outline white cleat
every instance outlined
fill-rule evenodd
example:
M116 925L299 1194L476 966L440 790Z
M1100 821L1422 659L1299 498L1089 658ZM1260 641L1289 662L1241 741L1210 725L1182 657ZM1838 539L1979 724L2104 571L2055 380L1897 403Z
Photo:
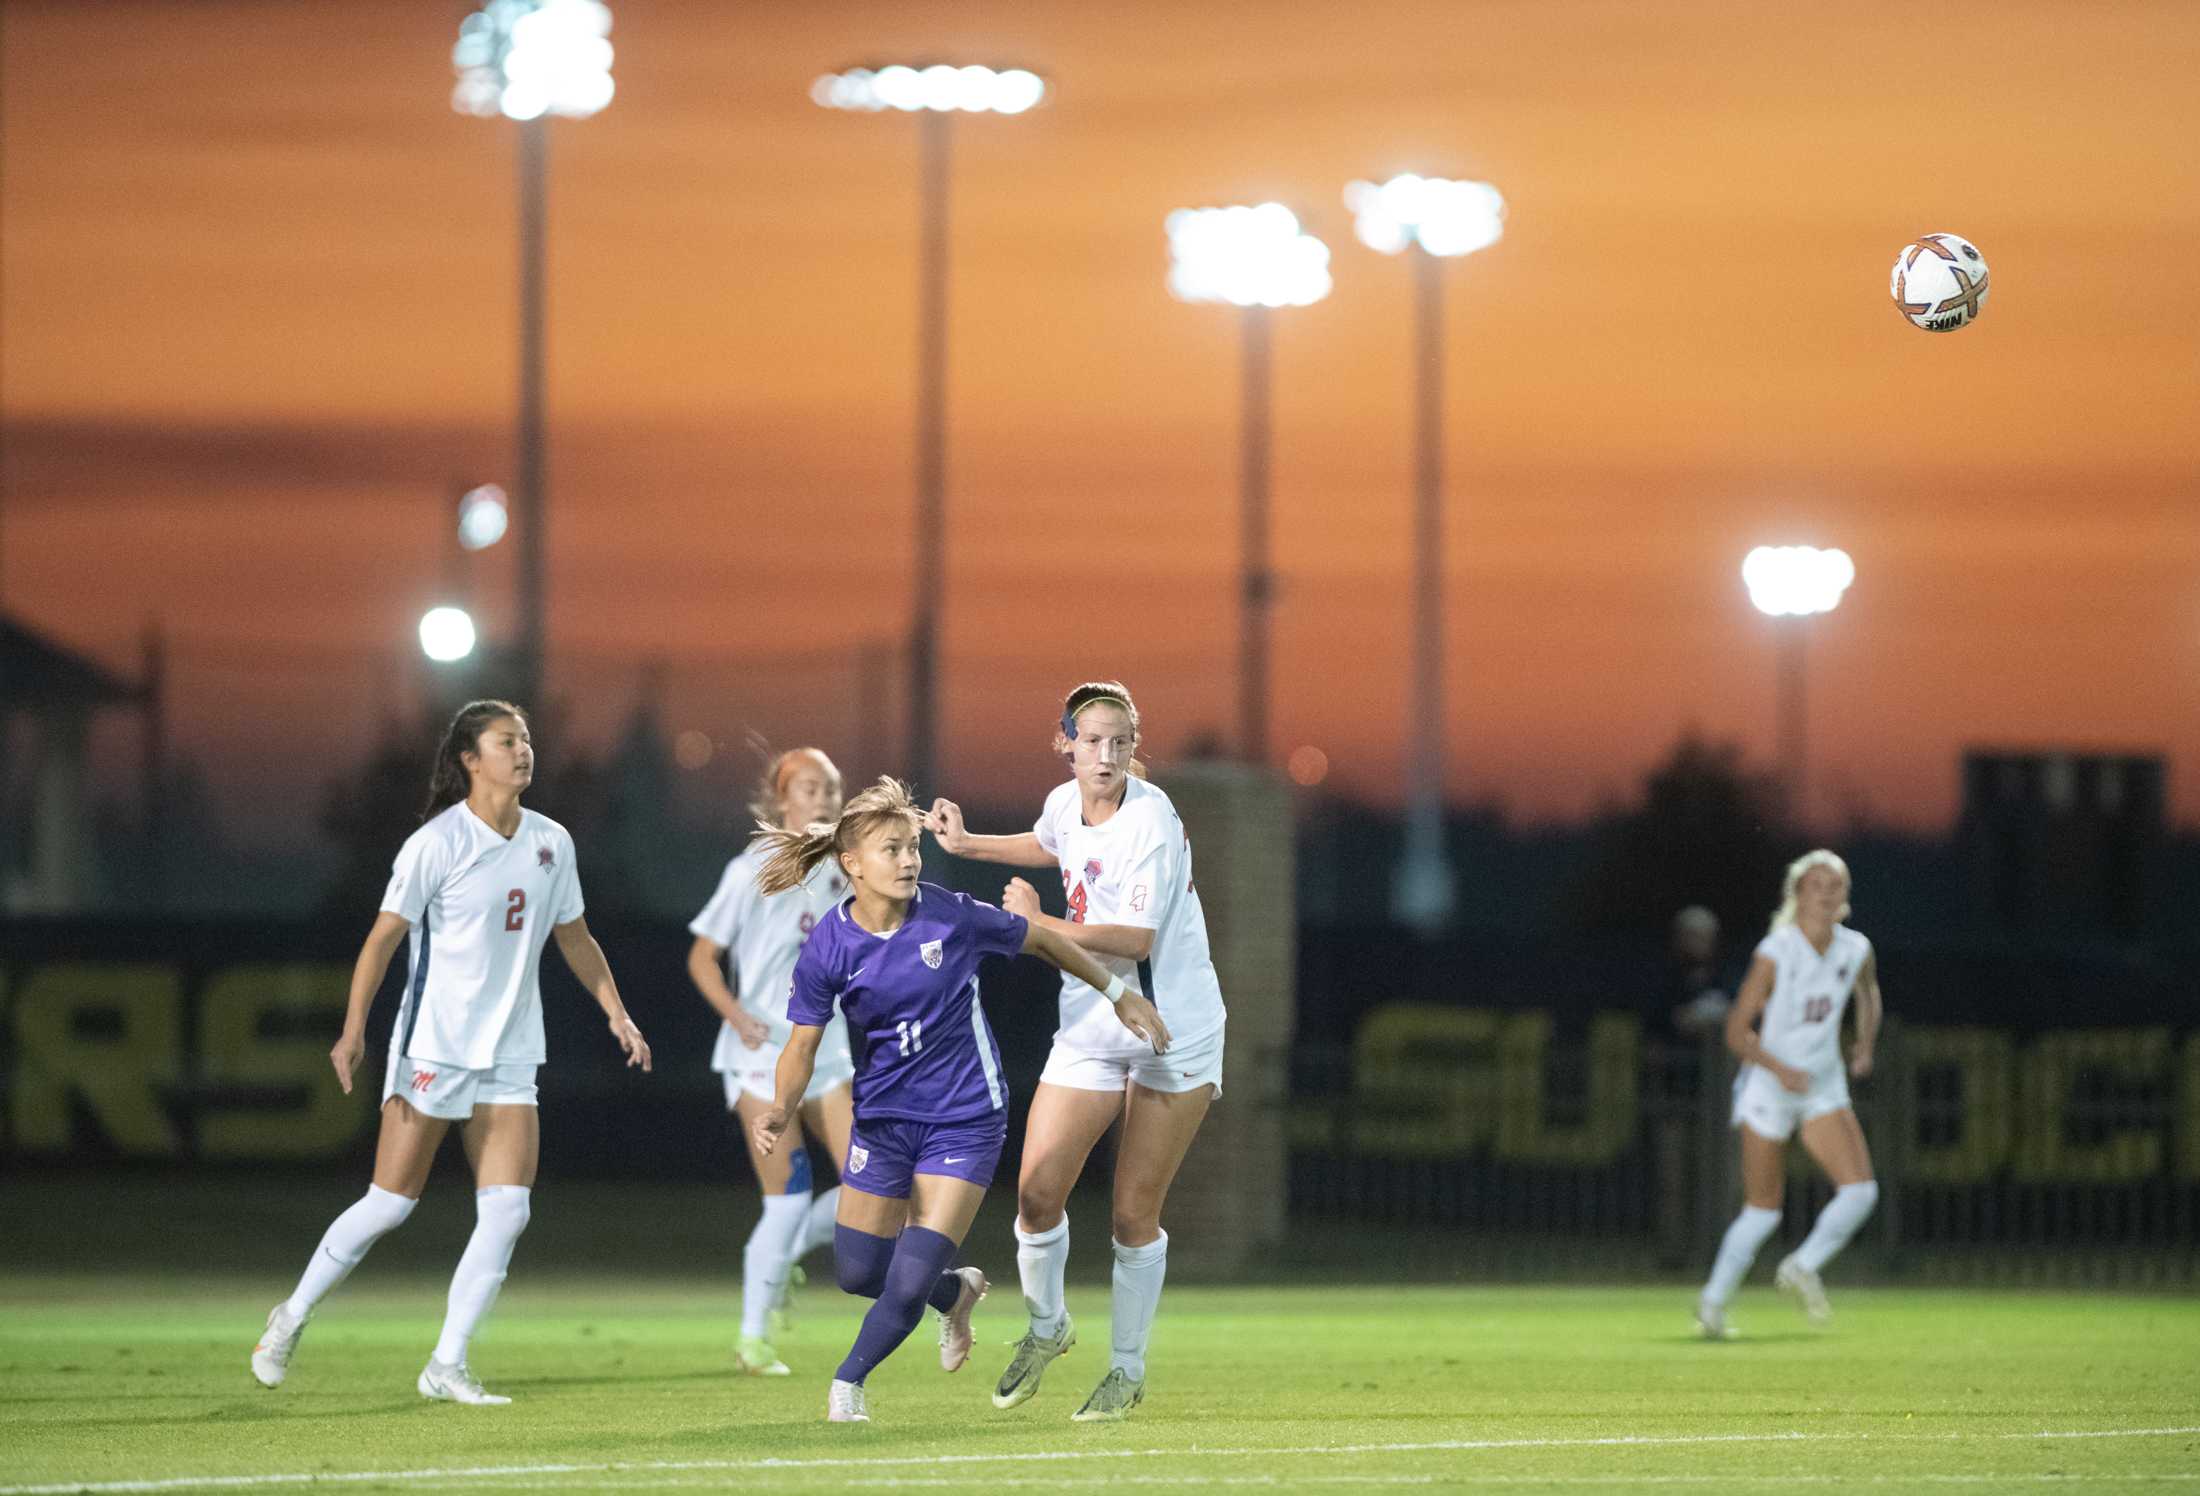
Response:
M861 1384L835 1379L830 1384L827 1419L832 1422L854 1422L869 1421L865 1388Z
M287 1310L287 1300L270 1311L263 1333L251 1356L251 1368L254 1376L261 1385L271 1389L280 1386L285 1379L289 1363L307 1322L305 1318L293 1318Z
M1718 1341L1735 1339L1739 1332L1726 1322L1724 1307L1700 1300L1695 1313L1695 1322L1702 1337L1708 1340Z
M943 1370L951 1373L960 1369L969 1359L973 1344L971 1317L977 1303L986 1295L990 1286L982 1271L975 1267L967 1266L953 1271L964 1283L954 1308L941 1313L940 1336L940 1363Z
M1829 1323L1832 1315L1820 1275L1800 1263L1795 1255L1791 1254L1780 1262L1776 1271L1775 1282L1777 1288L1796 1297L1804 1313L1811 1323L1821 1325Z
M454 1366L431 1359L416 1381L417 1390L424 1398L480 1406L507 1406L511 1401L509 1397L488 1393L463 1362Z

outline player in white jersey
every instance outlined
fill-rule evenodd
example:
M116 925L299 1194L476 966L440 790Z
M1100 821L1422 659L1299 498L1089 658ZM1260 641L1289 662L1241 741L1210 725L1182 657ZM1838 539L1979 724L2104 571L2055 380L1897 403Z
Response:
M1744 1066L1735 1088L1733 1124L1740 1136L1744 1206L1725 1234L1697 1309L1698 1326L1708 1339L1730 1335L1724 1312L1760 1248L1781 1221L1785 1144L1795 1134L1837 1188L1800 1247L1779 1263L1774 1280L1817 1323L1831 1318L1820 1274L1868 1217L1879 1199L1869 1149L1850 1102L1848 1080L1868 1077L1883 1009L1871 941L1841 923L1849 914L1850 875L1844 861L1831 851L1817 850L1798 859L1786 869L1782 904L1757 950L1726 1025L1726 1043ZM1853 994L1857 1020L1855 1041L1844 1068L1840 1045L1840 1022Z
M535 1075L545 1056L538 967L552 934L573 973L598 1002L629 1065L650 1069L650 1049L625 1009L601 949L586 927L572 838L560 824L520 806L519 797L533 781L534 749L523 712L507 702L469 702L453 719L437 754L426 820L402 845L377 919L354 966L344 1027L329 1056L346 1095L363 1057L366 1016L399 942L411 934L411 964L393 1026L372 1184L327 1230L291 1297L274 1307L250 1362L257 1381L280 1386L312 1309L352 1271L375 1242L409 1218L422 1192L438 1147L456 1120L476 1179L477 1223L451 1284L441 1336L416 1385L423 1397L480 1405L511 1401L486 1392L467 1365L469 1340L497 1297L518 1238L528 1221L539 1146Z
M1074 776L1051 793L1032 832L1014 836L972 836L953 802L937 801L927 824L949 853L1020 866L1059 865L1069 909L1067 921L1042 915L1035 890L1018 877L1005 890L1001 907L1071 937L1158 1006L1172 1041L1160 1055L1125 1028L1100 992L1065 974L1055 1043L1030 1107L1018 1188L1018 1264L1031 1322L993 1396L996 1408L1011 1408L1034 1396L1046 1367L1076 1342L1062 1294L1069 1239L1065 1203L1095 1143L1120 1116L1123 1124L1113 1183L1113 1326L1111 1368L1074 1417L1079 1422L1125 1418L1144 1396L1146 1349L1165 1274L1167 1237L1159 1222L1166 1195L1209 1107L1222 1091L1225 1014L1183 827L1167 795L1147 782L1138 760L1139 718L1128 690L1113 681L1083 684L1069 694L1054 743Z
M722 1075L728 1110L735 1113L763 1194L762 1212L745 1245L742 1324L735 1354L739 1370L752 1375L789 1375L767 1335L802 1256L833 1241L839 1187L813 1196L811 1162L804 1140L804 1124L839 1158L845 1157L851 1128L853 1063L845 1023L836 1016L827 1026L802 1103L772 1154L758 1152L749 1125L773 1104L778 1059L791 1032L787 1011L794 963L814 924L849 890L845 876L831 858L819 863L799 887L765 896L756 882L769 850L759 842L729 862L710 901L689 927L695 937L687 962L692 981L723 1022L712 1054L711 1068ZM837 822L842 806L842 777L829 758L817 748L798 748L772 757L750 811L760 824L799 832L809 824ZM724 966L729 950L733 959L730 984Z

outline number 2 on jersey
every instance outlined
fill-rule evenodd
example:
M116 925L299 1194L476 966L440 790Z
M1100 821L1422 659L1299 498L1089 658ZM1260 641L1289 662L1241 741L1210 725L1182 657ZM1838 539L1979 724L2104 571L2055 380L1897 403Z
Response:
M507 931L516 932L522 931L524 926L523 916L526 903L526 895L524 889L512 889L508 895L508 906L504 927Z

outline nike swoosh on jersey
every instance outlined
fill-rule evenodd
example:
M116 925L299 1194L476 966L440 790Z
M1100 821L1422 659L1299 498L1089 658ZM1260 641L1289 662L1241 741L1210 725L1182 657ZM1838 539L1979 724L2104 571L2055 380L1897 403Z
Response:
M955 1164L967 1161L967 1156L963 1157L946 1157L941 1160L946 1164Z

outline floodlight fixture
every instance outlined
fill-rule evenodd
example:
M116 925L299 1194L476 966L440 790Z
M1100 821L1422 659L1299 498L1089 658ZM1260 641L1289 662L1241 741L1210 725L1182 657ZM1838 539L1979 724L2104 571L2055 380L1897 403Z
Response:
M1362 243L1384 254L1397 254L1414 245L1438 258L1460 257L1495 244L1502 235L1506 212L1505 200L1497 187L1485 182L1425 177L1405 172L1381 184L1355 180L1345 188L1345 202L1355 215L1355 233Z
M822 107L859 112L877 112L889 109L912 112L1023 114L1043 102L1049 89L1044 78L1027 69L936 63L922 66L895 64L878 67L857 67L818 77L811 89L812 100Z
M1776 617L1801 617L1834 611L1856 574L1852 559L1845 551L1804 546L1759 546L1749 551L1742 565L1742 575L1753 605L1761 612Z
M418 628L420 645L427 658L438 663L453 663L468 657L476 647L477 635L473 620L465 610L454 606L438 606L430 609L422 616Z
M1165 219L1172 257L1167 287L1178 300L1194 303L1225 303L1240 307L1303 307L1323 300L1333 287L1328 245L1304 231L1296 214L1279 202L1255 205L1176 210Z
M451 101L458 113L527 121L548 115L586 119L611 103L615 88L612 76L611 12L601 0L490 0L463 21L452 55L457 78Z

